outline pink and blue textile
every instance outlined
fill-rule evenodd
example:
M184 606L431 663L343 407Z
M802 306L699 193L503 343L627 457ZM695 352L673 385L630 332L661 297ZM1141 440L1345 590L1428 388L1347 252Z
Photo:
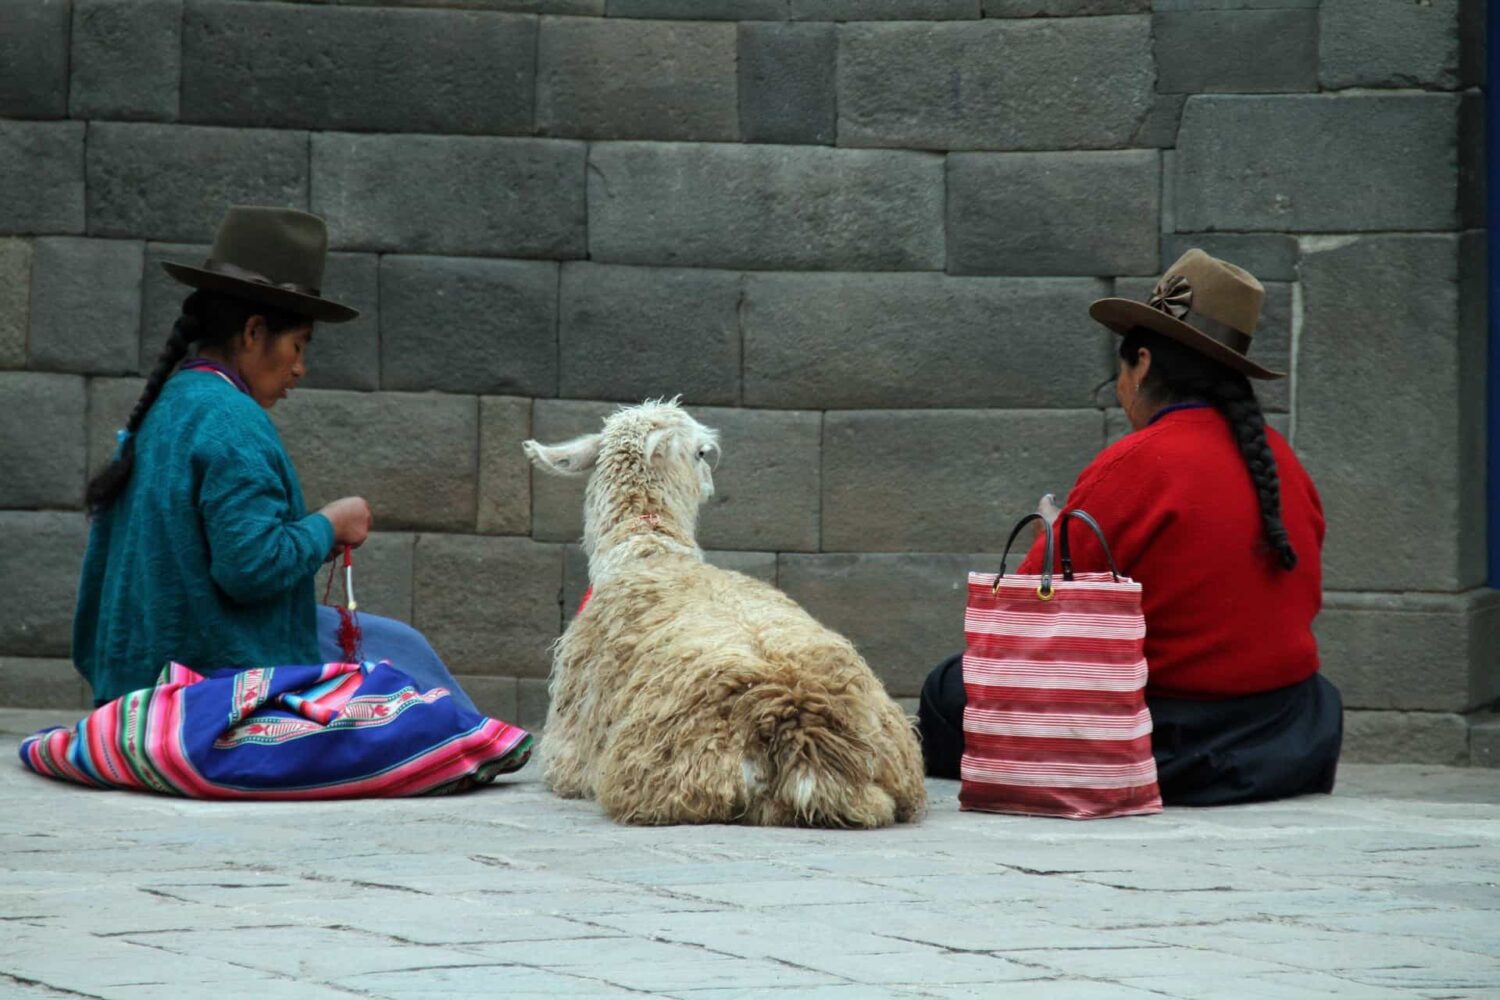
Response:
M94 787L136 790L206 799L320 799L409 796L463 791L519 769L528 761L534 739L524 730L460 707L443 686L424 690L388 662L358 664L342 663L217 671L205 676L178 664L168 665L156 686L133 691L100 707L72 728L54 728L28 737L19 748L22 762L37 774Z

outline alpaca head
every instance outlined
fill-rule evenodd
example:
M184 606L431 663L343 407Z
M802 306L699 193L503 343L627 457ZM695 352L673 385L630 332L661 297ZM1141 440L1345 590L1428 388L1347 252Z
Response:
M522 445L534 465L546 472L567 476L590 475L585 502L584 548L592 554L603 536L618 525L654 517L668 533L675 533L691 544L695 534L698 508L715 492L712 472L719 452L718 432L699 423L673 401L648 401L638 406L620 409L605 419L602 431L549 447L531 439Z

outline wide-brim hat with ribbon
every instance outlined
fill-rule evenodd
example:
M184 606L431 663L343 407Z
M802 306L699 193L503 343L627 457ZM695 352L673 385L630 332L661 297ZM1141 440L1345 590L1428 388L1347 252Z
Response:
M200 266L164 261L162 267L173 278L193 288L225 293L322 322L339 323L357 318L358 310L321 296L321 286L328 245L326 224L318 216L292 209L232 205L220 223L208 259Z
M1145 328L1172 339L1250 377L1258 379L1280 379L1286 374L1265 368L1247 357L1264 300L1264 287L1253 275L1234 264L1215 258L1200 249L1191 249L1169 268L1158 283L1147 302L1121 298L1104 298L1091 303L1089 316L1122 336L1137 328Z

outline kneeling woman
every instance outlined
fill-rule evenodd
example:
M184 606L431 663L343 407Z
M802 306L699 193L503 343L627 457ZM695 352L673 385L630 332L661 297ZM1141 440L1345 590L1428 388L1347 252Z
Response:
M1096 301L1089 314L1121 337L1116 392L1133 432L1098 455L1067 495L1067 507L1087 511L1102 525L1120 571L1142 584L1148 671L1146 699L1153 718L1153 744L1163 801L1169 804L1211 805L1331 791L1343 732L1340 693L1321 676L1312 623L1320 608L1324 519L1315 486L1282 436L1267 425L1248 378L1281 378L1246 357L1263 298L1263 287L1250 273L1194 249L1169 269L1147 304L1118 298ZM935 669L922 691L919 718L929 774L958 778L962 748L963 690L961 656ZM1090 533L1074 531L1074 564L1082 568L1104 567L1104 557ZM1039 538L1019 572L1040 573L1044 549Z
M308 514L296 473L267 412L302 379L314 321L340 323L357 317L356 310L320 297L327 238L322 219L294 210L236 207L227 212L205 265L164 264L174 278L193 288L121 436L115 459L89 485L87 499L92 521L74 621L74 663L92 686L96 705L153 684L169 660L197 669L317 663L338 659L337 614L316 605L314 576L338 547L362 545L372 528L371 510L361 497L342 498ZM458 704L472 710L472 704L419 633L398 622L361 614L366 659L390 659L425 688L447 687Z

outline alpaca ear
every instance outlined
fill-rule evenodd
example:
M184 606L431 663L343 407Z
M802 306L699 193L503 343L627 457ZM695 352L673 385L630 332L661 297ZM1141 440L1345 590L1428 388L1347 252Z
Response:
M653 461L661 446L676 432L676 428L664 428L651 431L646 438L645 453L645 460L648 465Z
M534 440L528 440L523 443L523 449L533 464L544 471L563 476L576 476L585 474L593 468L598 459L602 436L598 433L580 437L559 445L545 446Z

